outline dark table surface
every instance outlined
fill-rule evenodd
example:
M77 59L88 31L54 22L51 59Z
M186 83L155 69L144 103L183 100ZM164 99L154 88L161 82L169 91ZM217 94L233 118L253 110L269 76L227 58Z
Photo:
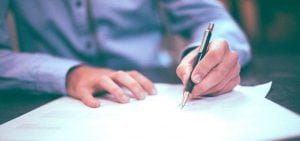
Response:
M276 103L285 107L298 114L300 114L300 60L299 53L295 52L270 52L254 52L254 56L252 62L248 66L243 69L241 73L242 79L241 85L255 85L271 81L273 82L271 90L268 94L267 98ZM29 92L17 90L11 91L0 91L0 124L1 124L15 118L32 110L51 101L60 97L59 95L40 94L40 95L33 94ZM157 82L163 82L178 83L179 81L174 76L175 74L175 70L170 73L160 70L156 70L156 73L163 74L163 77L159 77L154 80Z

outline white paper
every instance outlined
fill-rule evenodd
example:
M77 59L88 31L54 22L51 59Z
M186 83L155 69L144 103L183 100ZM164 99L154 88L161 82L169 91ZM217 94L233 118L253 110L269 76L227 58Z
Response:
M179 106L182 96L182 85L156 84L158 94L154 96L148 96L145 100L139 101L132 99L130 103L126 104L120 104L106 100L101 100L101 108L92 109L87 107L77 100L67 97L60 98L54 101L0 126L0 140L7 141L64 141L68 140L77 141L115 141L119 140L142 141L146 140L150 141L159 140L226 140L266 140L283 139L300 135L300 117L284 108L264 98L272 86L270 82L266 84L252 87L237 86L231 93L215 97L207 97L197 100L189 101L183 110Z

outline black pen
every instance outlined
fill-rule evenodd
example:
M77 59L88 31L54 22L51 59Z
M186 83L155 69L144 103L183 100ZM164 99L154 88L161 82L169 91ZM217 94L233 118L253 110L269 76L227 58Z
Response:
M208 46L211 36L212 33L211 33L214 27L214 25L213 23L209 23L208 28L205 30L201 44L198 48L198 54L196 59L193 65L193 68L189 77L189 79L184 92L183 95L183 97L181 105L182 109L184 107L189 97L189 96L193 89L195 84L194 83L191 78L192 73L194 70L196 66L202 59L205 55L207 51Z

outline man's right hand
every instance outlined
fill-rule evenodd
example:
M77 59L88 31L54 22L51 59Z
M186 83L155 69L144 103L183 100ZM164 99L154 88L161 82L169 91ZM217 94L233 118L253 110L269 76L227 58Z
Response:
M146 95L154 95L156 92L154 85L150 80L140 73L136 71L115 71L110 69L104 68L98 68L82 65L75 68L68 74L66 82L67 90L68 95L75 98L80 100L86 105L90 107L95 108L100 106L100 101L93 97L93 94L98 93L96 92L106 91L114 96L118 102L123 103L128 103L130 99L124 92L121 87L128 88L126 89L130 90L136 99L140 100L144 99Z

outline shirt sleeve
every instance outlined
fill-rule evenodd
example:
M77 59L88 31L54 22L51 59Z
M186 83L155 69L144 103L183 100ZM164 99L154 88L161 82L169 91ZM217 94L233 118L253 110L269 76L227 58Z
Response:
M8 0L1 0L0 3L0 89L23 89L38 92L57 94L66 94L66 85L65 87L66 80L66 76L69 69L80 64L80 62L73 60L69 60L45 54L23 53L19 53L12 51L8 32L6 23L6 19L8 8Z
M165 0L162 4L162 8L165 12L167 20L167 25L171 28L168 30L179 34L190 42L186 49L183 53L183 55L187 54L191 49L199 45L201 42L203 34L207 27L209 22L213 22L215 25L211 41L212 41L218 38L223 38L227 40L231 49L239 53L239 62L242 66L246 64L250 61L251 57L251 51L249 43L245 35L237 24L229 14L224 7L219 1L215 0Z

